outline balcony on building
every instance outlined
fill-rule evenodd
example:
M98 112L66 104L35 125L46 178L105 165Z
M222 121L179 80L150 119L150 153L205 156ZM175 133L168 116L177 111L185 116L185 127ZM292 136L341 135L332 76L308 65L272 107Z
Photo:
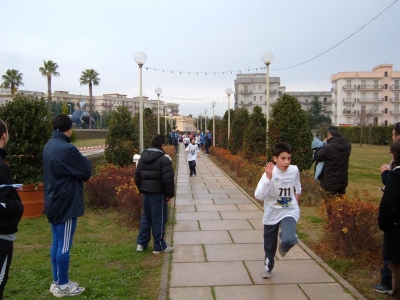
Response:
M391 115L396 116L400 116L400 110L391 110L390 113Z
M358 90L380 90L384 89L384 85L379 85L379 84L377 85L358 85Z
M356 101L359 102L371 102L369 103L376 102L380 102L384 101L384 98L374 97L370 98L360 98Z
M349 97L347 98L343 98L343 103L346 104L346 103L349 104L354 102L357 100L354 98Z
M252 101L247 102L243 101L241 101L241 105L245 106L252 105Z
M391 103L392 102L396 102L400 101L400 98L396 97L392 98L390 98Z
M344 115L349 115L353 114L351 110L348 109L344 109L343 112Z
M245 95L252 94L252 90L244 89L245 90L240 90L241 95L242 94L247 94Z
M343 88L343 90L355 90L356 89L356 85L344 85Z
M400 90L400 86L398 85L391 85L390 88L392 90Z

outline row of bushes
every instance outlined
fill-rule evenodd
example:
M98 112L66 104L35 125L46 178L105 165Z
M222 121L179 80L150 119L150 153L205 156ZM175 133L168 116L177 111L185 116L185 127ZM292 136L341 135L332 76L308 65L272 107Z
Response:
M361 132L362 128L359 126L352 126L350 127L340 127L339 130L341 135L346 138L352 143L361 143L365 144L382 145L387 145L391 143L392 139L392 134L393 126L365 126L361 137Z

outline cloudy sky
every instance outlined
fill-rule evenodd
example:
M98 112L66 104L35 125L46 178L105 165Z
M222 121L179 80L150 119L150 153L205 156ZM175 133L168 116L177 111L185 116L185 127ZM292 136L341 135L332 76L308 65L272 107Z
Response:
M94 96L109 93L126 94L130 97L139 95L139 71L133 55L140 50L147 54L147 61L143 70L143 94L156 100L155 87L162 87L162 100L180 103L180 113L196 115L208 107L211 111L211 100L217 100L215 114L222 115L227 108L226 87L234 87L235 72L212 75L217 72L263 67L260 57L265 50L273 51L275 59L271 65L270 76L279 76L287 91L331 90L330 76L341 71L370 71L376 64L391 63L395 71L400 69L400 41L398 31L400 27L400 3L395 0L305 0L301 1L289 0L272 1L260 0L239 1L235 0L154 0L150 1L128 0L15 0L0 2L2 28L0 40L0 75L4 74L7 69L16 69L23 73L24 89L47 92L46 80L38 71L44 60L52 60L58 64L61 76L53 79L52 90L66 90L74 94L88 94L88 86L79 86L79 78L82 71L91 67L100 73L101 84L94 88ZM298 67L286 69L315 57L334 46L358 30L392 4L391 7L353 36L322 56ZM204 75L186 72L209 72ZM206 99L201 101L184 100L180 99ZM159 70L178 70L174 73ZM145 69L146 66L157 70Z

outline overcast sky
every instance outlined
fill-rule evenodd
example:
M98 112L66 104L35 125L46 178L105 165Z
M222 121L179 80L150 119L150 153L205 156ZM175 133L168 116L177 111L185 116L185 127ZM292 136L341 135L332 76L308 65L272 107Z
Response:
M139 69L133 58L136 52L143 51L148 55L143 71L143 95L156 100L155 87L162 87L162 96L176 98L202 98L211 100L197 101L185 101L160 98L165 101L180 103L180 113L196 115L208 107L210 112L212 97L217 101L215 114L222 115L227 108L226 87L234 88L235 73L210 74L216 72L263 67L260 57L263 51L268 50L274 53L275 59L271 65L270 76L279 76L287 91L327 91L331 89L330 76L340 71L370 71L376 65L386 63L393 64L394 70L400 70L400 40L398 31L400 27L400 3L396 2L393 6L352 37L329 52L314 60L298 67L284 70L276 70L296 65L322 53L352 34L376 16L396 0L305 0L301 1L289 0L272 1L260 0L239 1L235 0L154 0L150 1L128 0L34 0L1 0L0 5L2 29L0 39L0 75L13 68L23 73L24 89L47 92L46 78L41 76L38 70L43 64L43 60L52 60L58 64L61 76L52 79L52 90L66 90L74 94L88 94L88 87L79 85L79 76L84 69L94 68L100 75L101 81L99 86L94 87L94 96L109 93L126 94L130 97L139 95ZM146 66L154 68L187 72L183 74L150 70L145 70ZM190 71L211 72L206 75L186 74Z

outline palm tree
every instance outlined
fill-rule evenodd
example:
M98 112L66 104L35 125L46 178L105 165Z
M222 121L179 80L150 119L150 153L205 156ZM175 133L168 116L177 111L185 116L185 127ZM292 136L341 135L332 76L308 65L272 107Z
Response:
M89 85L89 92L90 102L89 100L90 105L89 112L90 116L89 121L89 127L91 130L92 126L92 96L93 98L92 91L92 86L95 85L95 86L99 85L100 78L97 76L101 75L93 69L87 69L84 71L82 71L80 79L80 85Z
M24 85L22 81L23 74L21 73L18 72L20 71L13 69L8 69L5 74L6 75L2 75L2 78L3 82L1 86L5 88L11 88L11 95L14 95L15 92L19 86L23 86Z
M60 74L56 71L59 66L58 65L58 64L50 60L46 61L43 61L43 67L41 67L40 66L39 71L43 76L47 77L48 93L48 105L50 112L52 109L52 105L51 86L51 77L54 76L60 76Z

